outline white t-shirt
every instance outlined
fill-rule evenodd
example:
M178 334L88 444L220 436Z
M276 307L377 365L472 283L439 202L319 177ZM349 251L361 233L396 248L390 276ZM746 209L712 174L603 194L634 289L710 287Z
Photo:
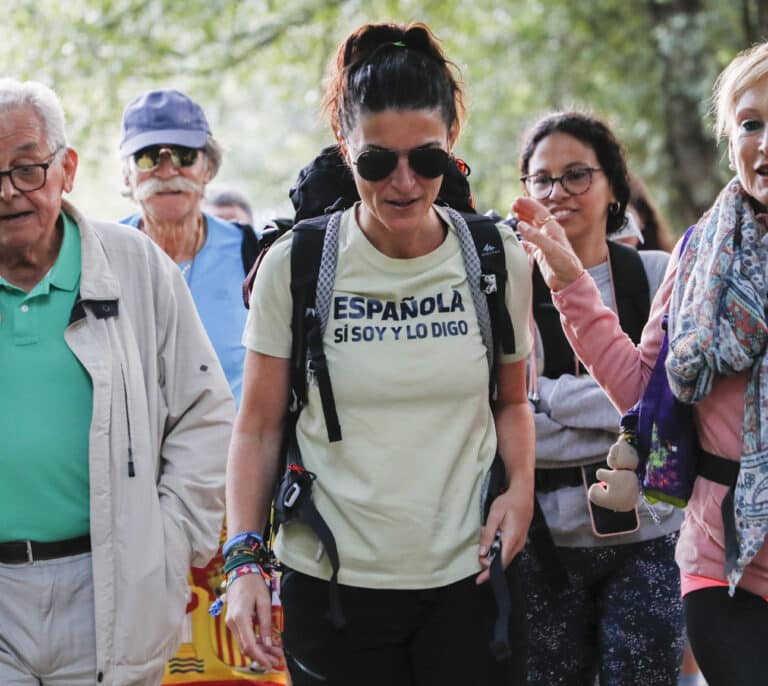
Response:
M444 586L480 571L477 554L481 521L481 485L496 452L496 433L488 401L488 366L457 236L445 211L437 208L449 229L445 241L430 254L410 259L393 259L377 251L358 227L353 209L346 212L341 220L336 278L324 343L343 439L329 444L317 386L310 380L307 403L298 420L297 439L306 468L317 475L313 491L314 502L336 538L340 560L339 583L370 588L416 589ZM268 355L290 358L291 334L290 232L271 247L256 276L243 342L249 348ZM512 230L501 224L509 280L505 296L515 330L516 353L502 357L502 363L525 359L531 347L529 320L531 278L527 258ZM279 558L290 567L318 578L330 578L331 567L312 531L299 522L282 526L275 546Z

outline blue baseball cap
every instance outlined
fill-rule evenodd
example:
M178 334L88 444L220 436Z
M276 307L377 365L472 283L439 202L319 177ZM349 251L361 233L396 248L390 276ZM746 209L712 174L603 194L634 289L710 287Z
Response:
M137 151L152 145L174 144L199 149L203 147L211 134L209 124L201 107L184 94L176 90L151 90L131 102L126 108L123 115L120 148L120 157L127 157Z

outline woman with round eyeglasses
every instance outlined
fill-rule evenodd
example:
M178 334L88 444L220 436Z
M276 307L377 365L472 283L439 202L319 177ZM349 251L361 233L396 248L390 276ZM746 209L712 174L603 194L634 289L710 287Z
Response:
M549 219L549 208L529 198L518 198L514 204L522 232L549 285L571 344L619 409L627 410L643 395L663 341L662 320L667 319L669 349L664 362L670 389L680 401L692 404L701 450L712 469L697 475L687 507L676 551L688 637L695 657L709 686L759 686L768 681L768 652L764 649L768 620L768 488L768 432L766 426L768 387L768 324L766 320L768 260L768 43L761 43L737 55L716 79L713 96L717 136L727 140L730 163L735 173L705 213L673 251L665 279L652 304L651 315L638 346L619 333L615 318L600 305L594 286L566 238L567 227Z
M620 417L604 392L584 369L567 341L547 285L537 267L534 271L533 306L537 337L536 382L534 386L536 438L536 510L529 540L521 556L521 577L526 595L530 637L528 683L537 686L557 684L592 686L597 676L600 686L675 685L682 651L682 613L673 551L682 517L670 504L621 515L590 505L586 493L616 436ZM626 163L619 143L608 127L594 116L579 112L556 112L537 121L522 139L520 165L525 192L540 205L548 221L555 220L563 227L568 242L596 284L604 304L618 311L622 329L636 341L648 317L649 302L662 280L669 255L651 250L640 255L634 249L608 241L607 236L621 228L630 192Z
M532 510L534 429L526 395L525 368L532 341L529 328L530 274L527 257L511 228L500 226L508 279L506 303L515 333L516 352L499 356L494 410L489 403L489 368L454 214L435 204L464 115L462 88L436 39L425 25L366 24L345 38L331 67L324 104L361 200L338 218L337 264L328 324L323 343L343 436L339 442L329 443L317 387L310 382L308 401L299 415L296 434L306 468L315 474L312 499L336 538L340 563L339 595L346 626L338 631L328 619L330 562L314 533L297 521L281 526L274 549L286 568L281 585L285 619L283 642L293 684L456 686L473 683L507 686L525 683L525 625L513 559L523 546ZM272 246L256 275L244 340L247 347L244 390L228 465L227 514L231 534L262 531L275 479L288 391L291 347L290 237ZM270 600L261 578L247 574L228 589L227 621L245 653L265 664L272 659L272 650L254 639L252 617L256 612L263 632ZM489 580L490 555L497 534L511 594L510 656L496 660L490 645L498 612ZM507 490L493 500L485 526L481 520L482 486L498 448L506 469Z

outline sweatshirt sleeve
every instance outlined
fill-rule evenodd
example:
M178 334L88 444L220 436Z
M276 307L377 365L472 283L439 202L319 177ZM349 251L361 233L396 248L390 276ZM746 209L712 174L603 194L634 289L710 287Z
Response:
M668 264L664 279L651 304L650 314L638 346L622 331L616 314L602 303L599 292L592 278L586 271L569 286L552 294L553 301L560 314L564 331L572 347L592 376L605 391L619 412L623 414L641 398L654 366L663 337L662 320L668 308L679 259L679 243Z
M533 407L536 432L536 452L537 466L541 468L554 468L583 463L604 456L616 438L619 421L619 414L596 382L589 375L579 376L565 374L556 379L539 376L537 382L540 401Z

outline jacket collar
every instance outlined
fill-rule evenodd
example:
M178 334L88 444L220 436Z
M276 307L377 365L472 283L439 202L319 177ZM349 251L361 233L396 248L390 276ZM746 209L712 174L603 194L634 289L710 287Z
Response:
M76 224L80 233L81 247L81 261L80 298L84 301L117 301L121 293L119 281L111 269L101 237L97 233L92 224L67 200L62 200L62 208Z

